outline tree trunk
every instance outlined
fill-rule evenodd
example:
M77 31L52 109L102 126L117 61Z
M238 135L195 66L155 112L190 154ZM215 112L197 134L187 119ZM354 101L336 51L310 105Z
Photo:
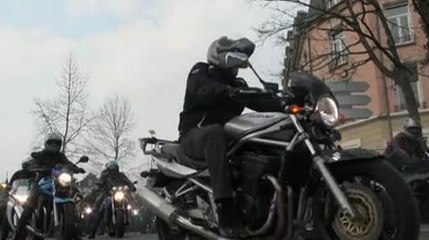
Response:
M420 117L418 109L418 103L417 103L415 95L413 91L409 80L411 76L410 72L405 68L397 69L394 75L394 80L400 88L403 94L407 109L409 117L414 119L418 121L420 121Z

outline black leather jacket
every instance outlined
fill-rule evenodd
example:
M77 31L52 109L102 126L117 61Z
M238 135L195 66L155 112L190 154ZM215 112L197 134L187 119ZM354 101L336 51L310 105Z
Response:
M136 189L134 185L124 173L117 171L118 172L105 170L101 173L99 185L103 190L109 192L112 188L112 187L125 185L126 187L127 185L130 190L135 191Z
M23 170L28 171L30 171L34 169L44 169L49 171L59 164L65 166L71 171L75 172L76 173L82 173L85 171L84 170L76 166L71 162L68 159L62 152L53 153L43 150L39 152L33 152L31 155L31 159L23 163L22 166Z
M224 124L242 113L245 107L258 111L274 111L278 110L282 106L280 99L265 97L261 99L253 98L241 98L232 94L238 88L243 88L247 87L247 83L242 79L237 79L226 71L215 66L200 62L193 66L188 76L185 96L183 110L180 115L179 130L181 137L192 128L201 127L214 124Z

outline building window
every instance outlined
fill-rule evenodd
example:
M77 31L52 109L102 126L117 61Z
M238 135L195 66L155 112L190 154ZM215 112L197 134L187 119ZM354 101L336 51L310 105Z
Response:
M337 66L347 62L347 52L345 42L345 37L344 32L340 31L336 31L331 34L331 50L332 64L333 66Z
M327 9L329 9L333 7L338 4L341 0L328 0L326 1L327 7Z
M407 65L412 73L410 78L410 82L418 107L420 107L420 104L421 94L419 90L420 86L420 81L418 76L418 72L417 63L410 63L412 64L407 64ZM397 104L396 110L399 111L406 110L406 104L403 93L399 86L397 86L396 89L397 100L398 106Z
M393 38L395 43L398 44L409 42L412 40L412 35L410 23L410 16L407 5L400 6L389 8L385 10L385 14L388 21Z

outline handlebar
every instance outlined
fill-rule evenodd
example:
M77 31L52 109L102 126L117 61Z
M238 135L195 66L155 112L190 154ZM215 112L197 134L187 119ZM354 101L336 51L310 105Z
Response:
M250 88L243 88L238 90L234 95L239 96L274 96L285 99L286 100L290 100L294 98L294 94L288 90L287 89L274 91L272 90L263 89L259 88L254 88L248 87Z

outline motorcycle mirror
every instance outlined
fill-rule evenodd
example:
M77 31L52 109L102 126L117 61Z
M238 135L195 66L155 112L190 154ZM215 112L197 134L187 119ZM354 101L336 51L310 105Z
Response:
M252 63L248 62L248 65L258 79L259 81L264 87L267 90L275 92L278 92L279 88L279 85L276 83L272 83L264 81L257 72L251 64Z
M88 156L84 156L86 155L82 156L79 160L78 163L87 163L89 160Z

